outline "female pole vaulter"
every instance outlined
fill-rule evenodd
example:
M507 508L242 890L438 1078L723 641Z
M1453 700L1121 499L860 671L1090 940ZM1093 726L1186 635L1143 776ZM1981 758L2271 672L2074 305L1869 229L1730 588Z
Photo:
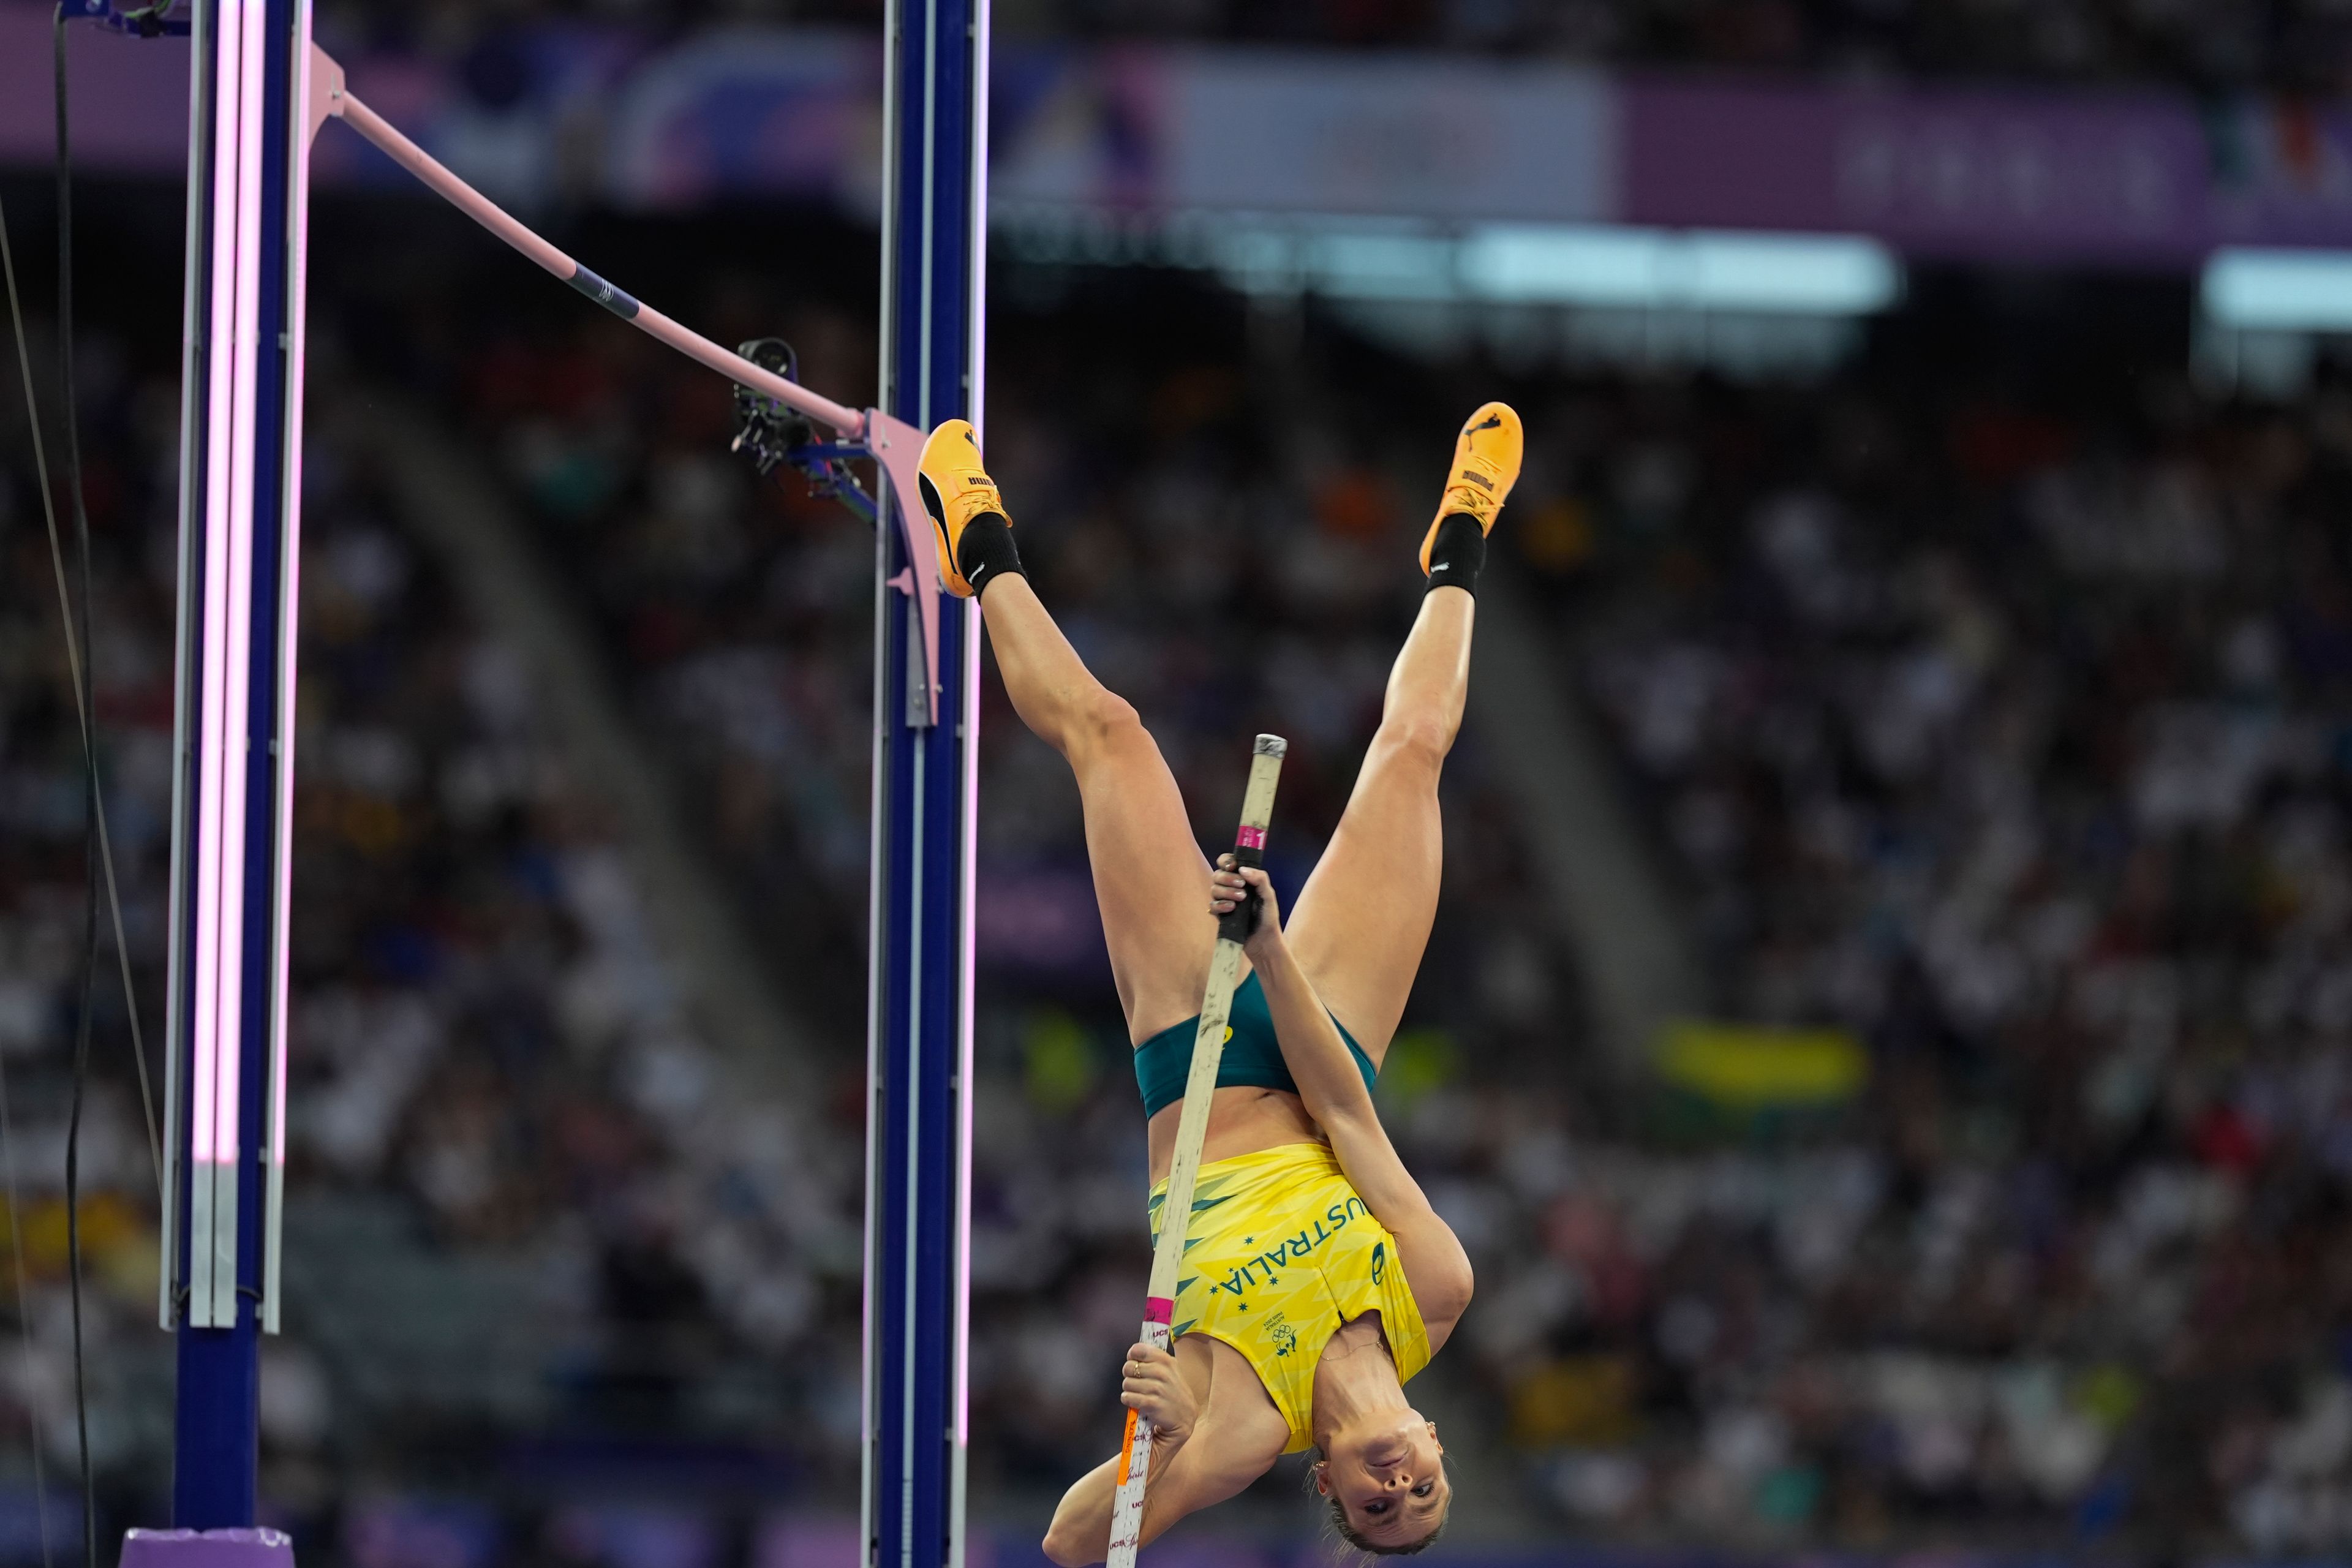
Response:
M1370 1090L1403 1010L1433 921L1443 858L1438 780L1464 710L1478 574L1490 531L1521 467L1523 427L1509 406L1488 403L1460 431L1441 502L1420 552L1429 588L1390 679L1381 721L1340 822L1284 930L1262 874L1212 870L1194 838L1174 779L1133 707L1093 678L1025 580L1006 510L967 422L949 420L931 434L920 459L922 500L935 524L943 584L959 596L978 596L1002 678L1022 721L1067 760L1080 788L1088 851L1116 984L1135 1047L1155 1184L1167 1175L1218 914L1254 895L1261 914L1245 951L1254 969L1235 995L1194 1202L1172 1353L1137 1344L1125 1364L1122 1402L1150 1417L1155 1435L1142 1540L1247 1488L1284 1453L1317 1449L1316 1483L1346 1541L1373 1553L1419 1552L1442 1529L1452 1497L1435 1428L1409 1405L1402 1390L1454 1331L1473 1293L1467 1256L1400 1162L1375 1113ZM1073 1568L1104 1559L1118 1467L1115 1457L1077 1481L1063 1500L1044 1544L1052 1560Z

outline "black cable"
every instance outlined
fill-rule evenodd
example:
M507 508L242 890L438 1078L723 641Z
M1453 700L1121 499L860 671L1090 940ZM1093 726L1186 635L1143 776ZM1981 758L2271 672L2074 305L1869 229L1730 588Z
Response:
M61 0L54 21L58 258L58 297L59 384L65 439L65 479L73 515L80 593L79 610L69 628L86 677L77 695L81 719L84 759L86 909L80 998L74 1048L65 1168L72 1347L78 1448L81 1477L85 1568L98 1568L95 1482L89 1453L82 1304L82 1264L79 1222L79 1156L98 960L98 910L101 876L99 851L100 799L90 650L91 542L82 483L73 363L72 231L68 91L67 12Z
M159 1129L124 925L102 788L98 788L95 821L99 852L143 1114L161 1212L165 1195ZM60 613L67 622L67 659L78 720L95 771L94 693L87 689L94 672L86 679L87 648L78 646L71 633L73 607L47 481L37 407L32 398L29 366L26 368L27 416L32 428ZM170 8L171 0L154 8L157 16ZM62 115L64 79L60 75L58 89ZM81 492L77 481L75 494L78 502ZM74 432L68 409L68 434ZM69 322L63 329L69 340ZM60 159L66 144L60 140Z
M91 544L80 469L78 417L72 374L71 211L65 10L61 4L54 24L59 241L59 341L68 460L66 472L76 525L81 603L78 615L68 586L25 324L4 213L0 213L0 272L5 272L37 475L67 640L68 664L85 763L85 952L77 1029L66 1167L78 1447L82 1475L84 1556L89 1568L96 1568L95 1486L89 1449L79 1224L79 1139L93 1021L98 938L96 908L101 874L120 958L123 988L159 1193L163 1192L160 1146L99 775L90 649ZM20 1310L26 1312L14 1152L4 1084L0 1084L0 1156L5 1162ZM37 1411L32 1411L37 1508L45 1568L50 1561L44 1458ZM30 1374L33 1348L29 1316L23 1323L25 1354ZM155 20L170 8L168 1L152 8Z
M50 1568L50 1543L47 1526L43 1426L36 1400L35 1350L27 1278L24 1263L15 1143L4 1070L0 1070L0 1167L5 1167L6 1204L26 1382L26 1408L31 1432L37 1524L41 1535L43 1568ZM5 275L40 495L56 560L62 573L61 555L58 553L54 506L39 426L29 350L5 212L0 208L0 273Z

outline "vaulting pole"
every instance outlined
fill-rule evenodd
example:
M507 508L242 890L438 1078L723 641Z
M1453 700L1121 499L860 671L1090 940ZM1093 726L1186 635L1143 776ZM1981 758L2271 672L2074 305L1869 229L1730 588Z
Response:
M181 466L180 560L167 1075L167 1185L160 1317L178 1338L173 1524L212 1531L253 1525L257 1500L258 1333L278 1326L278 1231L282 1196L288 910L309 142L316 123L309 96L310 0L197 0L194 28Z
M899 531L878 531L869 1034L869 1094L863 1516L870 1568L934 1568L963 1562L967 1384L969 1183L972 986L971 926L979 614L971 603L946 596L939 607L939 698L935 721L926 722L918 606L906 590L938 569L929 544L910 552ZM989 0L890 0L887 15L881 375L883 410L924 431L952 416L981 422Z

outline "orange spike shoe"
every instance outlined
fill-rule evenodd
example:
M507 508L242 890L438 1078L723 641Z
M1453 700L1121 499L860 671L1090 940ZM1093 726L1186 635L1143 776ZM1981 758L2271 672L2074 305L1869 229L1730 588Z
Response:
M1419 558L1424 575L1431 572L1431 552L1440 526L1448 516L1464 513L1475 519L1484 533L1488 534L1521 468L1525 433L1518 415L1506 404L1491 401L1475 411L1458 435L1453 463L1437 512L1421 548Z
M977 590L958 567L958 552L965 530L975 518L991 513L1011 525L996 486L983 469L975 429L967 420L950 419L940 424L927 439L919 464L922 504L934 523L939 550L940 581L956 596L973 597Z

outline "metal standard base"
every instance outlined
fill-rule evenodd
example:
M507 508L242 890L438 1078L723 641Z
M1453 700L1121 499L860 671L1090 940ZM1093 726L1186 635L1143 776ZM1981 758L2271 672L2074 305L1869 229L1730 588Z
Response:
M128 1530L121 1557L121 1568L294 1568L290 1537L282 1531L264 1528L206 1530Z

